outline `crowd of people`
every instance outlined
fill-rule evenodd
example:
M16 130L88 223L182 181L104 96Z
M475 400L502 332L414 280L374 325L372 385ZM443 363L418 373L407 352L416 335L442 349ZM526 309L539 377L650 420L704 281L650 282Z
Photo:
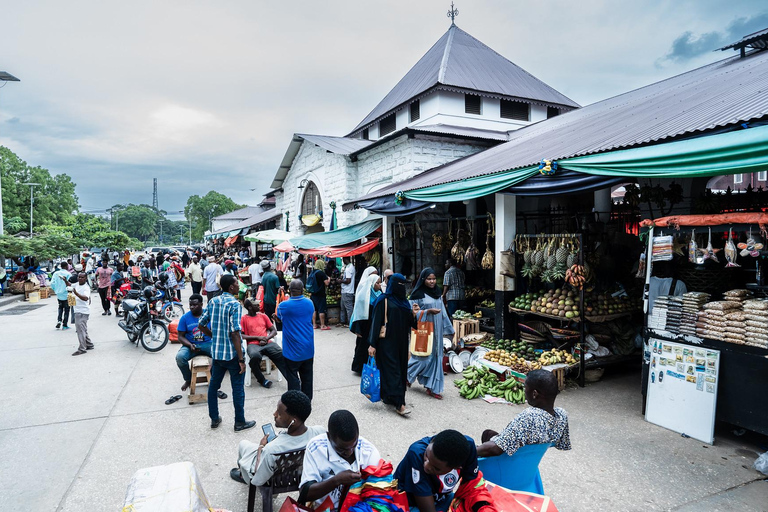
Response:
M106 258L98 265L94 257L70 271L70 262L62 262L51 283L59 301L57 328L68 329L70 293L75 296L74 319L80 340L76 356L94 348L86 329L92 293L87 274L92 270L104 315L111 315L109 301L125 281L153 287L162 281L169 290L180 290L188 281L192 286L187 312L179 319L177 330L180 347L175 359L186 391L191 382L190 359L202 354L212 359L211 378L208 389L208 413L213 430L224 422L218 406L223 378L229 373L234 409L234 431L253 429L257 422L246 418L244 383L247 370L266 389L274 384L260 371L261 360L267 356L287 381L288 391L281 396L273 416L275 427L285 430L256 442L242 440L238 448L237 465L229 475L240 482L264 485L276 471L277 454L305 448L300 500L318 505L329 501L337 509L348 487L361 480L361 468L378 464L381 458L377 447L360 435L357 421L350 411L338 410L329 417L327 427L306 424L313 406L314 330L328 330L326 288L335 285L341 286L341 325L356 335L351 370L360 374L368 357L374 357L381 374L381 400L402 417L410 414L405 395L414 382L421 384L430 398L443 399L443 343L433 343L431 354L416 356L410 353L410 331L420 322L429 322L436 341L453 334L451 315L464 301L464 274L453 259L446 261L442 288L437 283L437 274L433 268L422 269L409 294L405 275L367 266L356 280L355 264L345 257L341 270L319 258L308 263L301 254L278 265L267 258L248 258L246 254L166 254L119 261L112 267ZM554 375L538 369L529 373L524 388L529 406L498 433L488 428L480 434L480 443L452 429L414 441L398 465L394 475L411 508L427 512L447 510L454 493L477 478L477 458L511 454L526 444L551 443L560 450L570 449L567 413L554 405L558 390ZM246 286L240 278L246 269L251 282ZM280 330L283 346L275 341Z

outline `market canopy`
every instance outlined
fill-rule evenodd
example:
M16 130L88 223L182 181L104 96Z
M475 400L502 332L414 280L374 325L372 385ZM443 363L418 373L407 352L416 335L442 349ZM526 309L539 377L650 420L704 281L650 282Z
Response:
M375 231L381 227L381 219L372 219L344 228L331 231L314 233L292 238L288 241L297 249L313 249L323 247L336 247L348 245L357 241Z
M317 256L323 256L331 258L335 258L350 257L366 253L380 244L379 239L374 239L365 243L339 247L324 247L313 249L302 249L298 251L301 254Z
M257 242L275 244L291 239L292 234L287 231L276 229L271 229L269 230L260 231L244 236L245 240L253 242Z

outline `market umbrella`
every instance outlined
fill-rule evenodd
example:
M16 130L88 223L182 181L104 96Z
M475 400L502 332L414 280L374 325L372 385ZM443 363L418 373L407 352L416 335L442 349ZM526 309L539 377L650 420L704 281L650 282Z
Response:
M255 232L245 236L245 240L253 242L271 243L271 244L275 245L290 239L293 235L289 232L277 229L271 229L267 230Z
M277 252L282 252L286 253L291 252L295 250L294 246L288 241L285 241L273 247L273 250Z

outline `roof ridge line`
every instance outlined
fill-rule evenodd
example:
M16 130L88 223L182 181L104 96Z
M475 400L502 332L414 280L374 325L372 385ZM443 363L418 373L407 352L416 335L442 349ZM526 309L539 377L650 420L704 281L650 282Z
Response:
M438 74L438 83L444 83L445 74L447 67L447 63L450 53L453 39L455 31L458 27L452 25L449 29L448 39L445 47Z

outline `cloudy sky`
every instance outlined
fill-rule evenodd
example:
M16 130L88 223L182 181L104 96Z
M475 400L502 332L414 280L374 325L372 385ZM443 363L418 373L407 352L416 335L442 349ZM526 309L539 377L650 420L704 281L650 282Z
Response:
M348 134L448 28L446 0L344 0L271 2L248 0L135 0L131 2L68 0L0 0L4 21L0 36L0 68L23 80L0 89L0 141L30 163L73 176L83 211L98 211L119 202L152 203L152 177L158 177L160 207L170 212L182 210L188 196L217 190L242 203L257 204L266 192L294 132L340 135ZM764 0L569 0L458 0L457 25L583 106L728 56L712 50L768 25L768 7Z

